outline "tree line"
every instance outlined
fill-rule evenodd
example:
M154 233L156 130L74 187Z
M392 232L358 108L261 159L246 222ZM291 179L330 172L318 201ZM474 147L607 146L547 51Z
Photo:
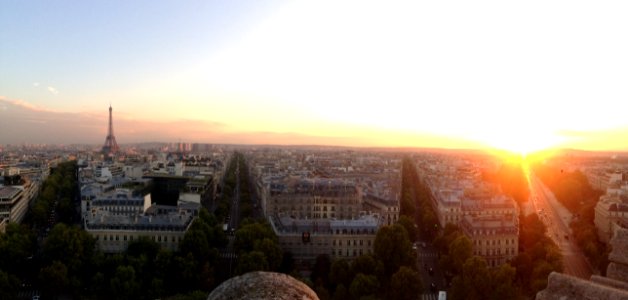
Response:
M313 287L319 298L323 300L330 299L415 299L424 290L419 274L416 269L416 261L406 229L401 224L394 224L390 226L383 226L377 231L372 255L362 255L352 260L343 259L333 260L327 255L319 255L314 263L308 284Z
M604 192L593 188L585 175L580 170L568 171L551 164L537 164L534 169L536 174L541 180L553 193L558 201L566 207L573 215L570 225L576 242L587 258L592 266L604 276L608 262L608 255L610 251L609 247L600 241L594 222L595 214L595 206Z
M429 188L418 176L415 164L410 157L404 157L402 161L402 197L400 201L400 216L406 216L412 220L416 226L417 230L409 230L409 234L415 232L424 240L431 241L436 237L439 231L439 222L435 211L432 205L432 195ZM416 241L416 235L411 234L410 239Z
M59 204L59 199L72 199L76 190L75 162L67 162L59 165L43 184L44 191L27 214L26 222L22 224L8 224L6 232L0 236L0 299L14 299L22 289L38 289L45 298L64 296L80 299L205 299L211 290L228 278L220 251L229 243L222 227L222 220L202 207L198 216L180 242L178 251L163 250L154 240L143 238L131 242L125 252L118 254L106 254L97 250L95 238L74 223L72 215L77 208L73 206L67 210L67 215L63 213L64 209L55 209L61 212L55 225L48 232L39 229L49 225L49 207L45 207L40 217L35 212L38 206ZM269 224L245 219L236 233L234 244L239 257L235 268L237 274L255 270L280 271L282 267L289 272L293 270L289 255L285 258L278 244L277 239ZM235 186L234 176L225 179L227 185ZM233 167L230 174L235 174Z

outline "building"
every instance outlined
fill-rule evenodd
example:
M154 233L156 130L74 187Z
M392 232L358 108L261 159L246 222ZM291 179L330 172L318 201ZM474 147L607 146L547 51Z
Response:
M333 259L352 259L358 256L372 253L376 234L380 226L379 216L375 214L363 214L357 218L340 220L332 219L299 219L284 215L270 218L270 224L278 237L279 243L283 250L291 252L297 261L313 261L318 255L327 254Z
M27 178L21 181L22 184L6 186L0 186L0 219L5 218L10 222L15 223L20 223L28 210L29 205L37 195L39 191L39 185L38 183Z
M122 253L128 248L129 243L137 240L143 236L156 242L163 248L176 251L185 234L197 217L201 205L190 203L180 203L177 207L153 205L142 214L137 213L123 214L101 208L91 210L84 218L84 229L95 238L99 250L105 253Z
M380 216L380 220L383 225L391 225L397 222L399 218L399 205L398 201L393 201L385 199L384 198L369 194L363 195L363 204L364 210L371 212L376 213Z
M518 255L518 244L519 228L515 218L505 216L501 217L497 216L479 216L465 215L459 225L464 234L471 240L473 247L473 254L484 258L489 266L495 267L508 262Z
M4 233L6 232L6 228L8 221L8 219L4 218L0 218L0 233Z
M621 174L613 174L609 180L608 186L606 190L606 194L601 196L595 208L595 214L594 223L598 231L598 236L602 242L607 243L619 227L628 227L628 182L622 180Z
M289 178L280 182L271 183L268 196L262 198L267 202L262 204L265 209L265 214L268 216L272 215L287 214L295 218L306 219L325 219L330 218L345 219L349 219L358 217L362 208L362 203L358 190L354 184L350 182L338 179L314 178L316 179L293 179Z
M100 210L107 211L114 215L130 215L143 214L151 205L151 194L143 195L134 195L132 191L127 189L115 189L114 191L98 195L92 198L90 197L84 197L81 201L81 210L82 216L86 216L93 211Z
M612 195L603 195L595 206L595 217L594 222L598 232L598 236L601 241L607 244L614 233L619 227L627 227L628 223L628 196Z

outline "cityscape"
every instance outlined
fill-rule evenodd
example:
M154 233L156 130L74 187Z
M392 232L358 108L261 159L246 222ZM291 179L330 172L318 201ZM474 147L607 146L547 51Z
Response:
M628 44L616 39L628 25L628 6L622 3L601 6L565 2L512 5L478 2L447 5L407 2L353 2L315 3L298 1L102 3L24 1L18 3L0 1L0 70L0 176L0 299L356 299L446 300L451 299L628 299L628 125L625 86Z

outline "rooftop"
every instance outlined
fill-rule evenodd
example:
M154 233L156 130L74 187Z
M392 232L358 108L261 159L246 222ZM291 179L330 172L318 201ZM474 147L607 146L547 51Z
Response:
M21 190L17 188L9 186L0 186L0 199L11 199L17 195Z

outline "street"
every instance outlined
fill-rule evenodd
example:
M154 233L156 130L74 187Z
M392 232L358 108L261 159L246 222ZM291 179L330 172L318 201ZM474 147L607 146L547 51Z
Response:
M592 270L588 262L583 254L575 243L568 224L571 220L571 213L558 202L552 192L534 175L530 174L529 178L530 190L530 200L536 212L541 220L547 227L547 234L559 247L563 255L564 269L564 273L585 279L589 279L592 274Z
M421 295L420 299L425 300L434 300L438 299L438 291L445 290L446 284L447 284L443 273L438 265L439 258L437 250L433 246L426 242L424 248L421 241L417 241L416 253L418 270L421 276L421 280L423 284L424 291ZM437 286L435 291L430 290L430 286L433 282Z
M234 189L233 197L231 205L227 229L228 244L226 248L222 250L220 255L224 259L228 260L229 276L233 275L233 273L236 263L237 259L237 255L234 251L234 242L235 238L234 234L239 225L240 220L240 187L239 166L239 162L237 162L235 173L236 181L236 185Z

